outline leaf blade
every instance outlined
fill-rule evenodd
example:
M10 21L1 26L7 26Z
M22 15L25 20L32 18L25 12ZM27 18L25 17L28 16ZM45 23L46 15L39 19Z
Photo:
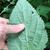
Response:
M13 11L12 12L11 16L10 17L10 23L16 23L14 24L24 23L26 26L25 30L20 33L20 35L18 34L19 35L15 34L14 36L14 34L9 36L8 42L9 48L9 50L14 50L12 49L17 50L15 49L20 50L43 50L46 46L46 44L48 40L47 36L47 32L46 32L43 20L41 19L34 8L25 0L24 1L20 0L19 0L16 5ZM22 2L22 3L21 4L21 2ZM21 9L22 9L22 10L21 11ZM33 13L32 14L32 12L33 12ZM44 42L45 42L45 43L44 44ZM13 43L14 43L14 44L13 45Z

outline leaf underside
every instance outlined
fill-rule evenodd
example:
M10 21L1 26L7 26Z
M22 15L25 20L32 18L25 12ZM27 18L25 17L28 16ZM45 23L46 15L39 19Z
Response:
M10 23L16 23L14 24L24 23L25 24L25 28L22 32L15 34L10 34L8 38L8 44L9 50L44 50L44 49L46 46L46 44L48 40L47 36L47 32L46 32L43 20L41 19L34 8L25 0L24 1L20 0L17 2L17 3L10 16Z

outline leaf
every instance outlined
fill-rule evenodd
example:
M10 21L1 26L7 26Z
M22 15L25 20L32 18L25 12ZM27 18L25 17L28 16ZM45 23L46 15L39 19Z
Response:
M41 15L45 17L46 18L48 18L47 13L50 12L50 7L45 6L41 5L39 5L36 9L39 15Z
M25 0L24 1L22 0L18 0L18 1L10 16L10 23L16 23L14 24L24 23L25 25L25 30L24 30L21 32L17 34L9 34L8 40L8 44L9 50L43 50L46 46L46 44L48 40L47 33L45 29L45 26L43 21L37 13L35 9Z
M50 22L47 22L46 24L46 28L50 29Z
M28 0L32 5L36 7L43 4L43 0Z

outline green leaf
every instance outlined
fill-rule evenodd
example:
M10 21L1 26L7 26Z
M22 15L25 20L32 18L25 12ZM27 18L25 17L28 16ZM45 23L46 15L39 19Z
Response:
M39 15L41 15L45 17L45 18L49 18L48 17L47 15L50 10L50 7L45 6L41 5L39 5L36 9Z
M50 29L50 22L47 22L46 24L46 28Z
M44 50L44 49L46 46L46 44L48 40L47 33L45 29L45 26L43 21L37 13L35 9L25 0L23 1L24 0L19 0L17 3L10 16L10 23L21 24L19 23L24 23L25 25L25 30L24 30L21 32L17 34L10 34L8 38L8 44L9 50Z
M32 5L36 7L43 4L43 0L28 0Z

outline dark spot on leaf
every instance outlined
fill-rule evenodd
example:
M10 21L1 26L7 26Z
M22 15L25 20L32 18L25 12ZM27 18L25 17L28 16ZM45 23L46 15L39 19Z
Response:
M32 13L33 14L34 14L33 10Z

